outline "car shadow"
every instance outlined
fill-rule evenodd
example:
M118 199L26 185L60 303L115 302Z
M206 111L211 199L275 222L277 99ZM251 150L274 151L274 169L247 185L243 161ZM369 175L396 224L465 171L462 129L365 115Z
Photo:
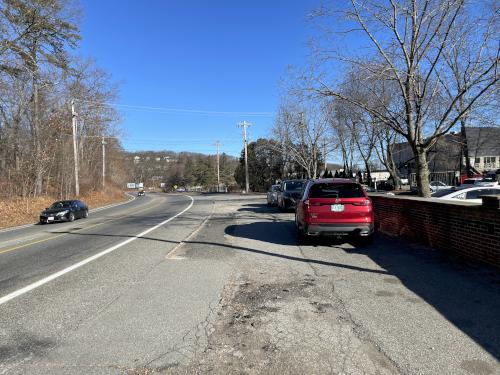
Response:
M282 211L276 206L270 206L266 204L246 204L237 210L240 212L252 212L262 214L278 213Z
M497 270L484 265L467 263L462 259L455 258L422 246L410 245L402 239L381 236L382 240L390 245L376 250L358 248L343 250L349 253L363 254L370 258L381 267L399 279L403 285L431 305L443 316L497 359L500 359L500 274Z

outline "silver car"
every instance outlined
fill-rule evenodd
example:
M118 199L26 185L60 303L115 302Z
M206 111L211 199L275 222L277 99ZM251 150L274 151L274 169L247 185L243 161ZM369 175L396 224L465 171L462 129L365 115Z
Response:
M447 189L451 189L453 186L448 185L440 181L431 181L430 184L430 189L432 193L434 193L440 190Z
M278 204L278 199L277 201L280 185L272 185L268 191L267 194L267 204L270 206L274 206Z

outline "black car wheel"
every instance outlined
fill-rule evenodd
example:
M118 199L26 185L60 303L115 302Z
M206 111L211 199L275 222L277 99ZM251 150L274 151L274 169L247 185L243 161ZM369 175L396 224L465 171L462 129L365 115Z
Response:
M75 220L75 216L73 212L70 212L68 215L68 220L69 222L73 222Z
M85 211L84 209L83 218L88 218L89 214L88 209L86 209Z
M308 244L310 239L308 235L306 234L305 229L306 228L301 228L298 222L297 215L295 215L295 222L297 237L297 241L299 245L303 245Z

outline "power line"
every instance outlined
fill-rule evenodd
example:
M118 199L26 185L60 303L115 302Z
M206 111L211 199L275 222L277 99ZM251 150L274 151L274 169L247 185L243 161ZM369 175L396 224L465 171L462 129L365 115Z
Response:
M95 101L83 99L74 99L80 102L93 104L93 105L105 107L105 106L121 108L122 109L127 109L143 111L151 111L161 113L185 113L190 114L213 115L225 115L238 116L261 117L271 117L275 114L271 112L244 112L222 111L218 111L198 109L172 108L174 107L159 107L136 105L122 104L118 103L106 102Z

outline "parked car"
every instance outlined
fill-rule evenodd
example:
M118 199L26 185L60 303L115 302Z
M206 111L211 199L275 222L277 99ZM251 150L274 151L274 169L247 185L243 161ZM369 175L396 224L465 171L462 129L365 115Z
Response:
M390 191L394 190L394 185L389 181L377 181L376 184L376 191L382 190L385 191Z
M363 184L361 185L365 191L366 192L376 192L378 191L374 188L368 185Z
M280 209L285 210L294 209L296 205L296 201L301 197L304 184L306 180L300 180L297 179L293 180L286 180L281 183L277 196L278 206Z
M456 188L461 190L472 187L484 186L488 187L491 186L497 186L498 182L495 180L491 178L470 178L464 180L461 185Z
M297 203L295 219L299 242L304 242L311 236L354 236L357 240L367 243L372 241L374 230L374 216L372 202L360 184L344 179L321 179L309 181L305 187L303 196Z
M500 186L493 186L489 187L485 186L476 186L463 189L458 189L454 188L448 189L443 189L433 194L432 197L450 201L464 201L476 203L482 203L481 196L486 195L500 195Z
M87 218L89 214L88 207L82 202L78 200L66 200L62 201L58 201L54 202L51 206L42 211L40 215L40 223L43 224L54 222L58 222L65 221L71 222L79 218Z
M464 188L472 187L472 185L476 184L476 183L482 179L483 178L479 178L475 177L477 178L468 178L464 180L463 181L459 187Z
M485 187L484 186L488 187L495 186L499 186L499 183L496 177L486 177L476 182L476 185Z
M446 184L440 181L431 181L430 184L430 188L431 192L435 192L439 190L452 188L452 186Z
M280 185L276 184L277 185L272 185L269 189L267 193L267 203L269 206L273 206L277 205L278 199L277 201Z
M137 195L138 197L143 196L145 196L145 191L141 190L142 191L138 191Z

